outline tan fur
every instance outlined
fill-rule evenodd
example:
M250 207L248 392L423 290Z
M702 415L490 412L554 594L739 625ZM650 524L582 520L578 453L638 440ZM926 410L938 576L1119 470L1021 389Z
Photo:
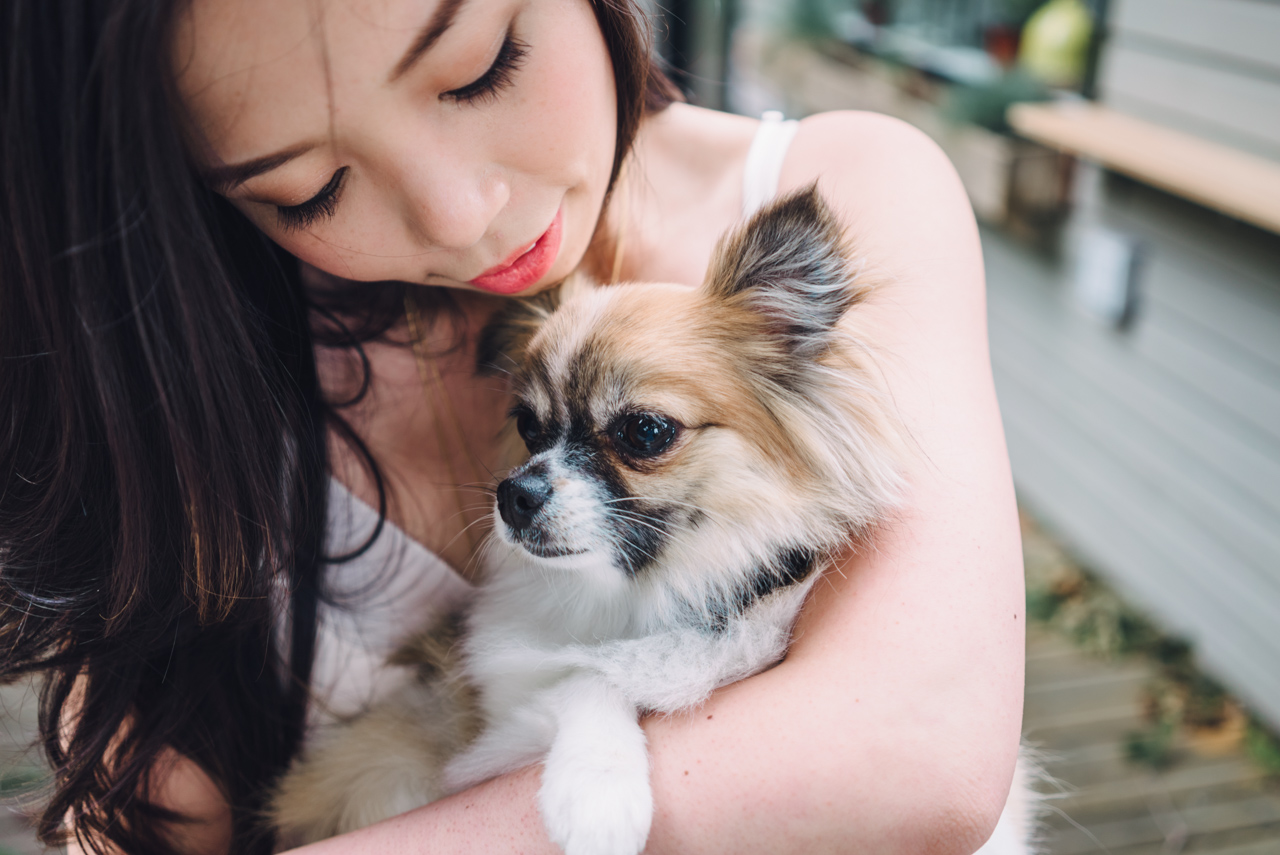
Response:
M390 657L389 664L415 667L416 680L363 713L320 734L279 783L269 802L268 817L284 845L297 846L358 829L434 801L446 794L440 780L444 763L476 737L482 725L474 690L461 679L457 661L458 624L452 618L432 630L416 635Z

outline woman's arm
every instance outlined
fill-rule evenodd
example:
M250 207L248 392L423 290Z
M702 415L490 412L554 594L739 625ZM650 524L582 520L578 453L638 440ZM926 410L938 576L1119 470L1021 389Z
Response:
M648 851L657 854L784 852L967 853L977 848L994 826L1008 792L1021 724L1023 641L1022 567L1013 491L988 361L981 253L969 205L951 166L931 142L901 122L869 114L836 113L806 119L783 168L784 191L815 179L842 216L872 268L890 280L869 305L857 309L877 332L889 388L920 452L911 472L908 508L863 551L821 580L802 616L790 655L779 667L720 691L695 714L647 720L656 810ZM404 852L552 852L536 809L538 771L529 768L366 830L299 850L310 855Z

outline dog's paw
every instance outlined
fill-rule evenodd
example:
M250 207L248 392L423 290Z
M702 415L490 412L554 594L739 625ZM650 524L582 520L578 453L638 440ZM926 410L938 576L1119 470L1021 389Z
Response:
M592 751L575 750L571 745L556 744L546 758L539 797L541 811L551 839L569 855L636 855L643 849L649 833L653 811L647 755L641 743L638 753L633 746Z

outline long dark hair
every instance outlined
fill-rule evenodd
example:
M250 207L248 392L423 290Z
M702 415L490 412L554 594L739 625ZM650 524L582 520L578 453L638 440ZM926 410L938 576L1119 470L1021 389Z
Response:
M54 771L51 794L37 826L42 841L57 844L69 830L91 851L114 848L135 855L174 852L164 821L183 821L155 803L150 773L166 748L197 762L218 785L233 809L234 852L271 852L272 842L256 821L263 788L288 764L302 737L322 567L327 487L326 430L342 420L321 398L313 356L315 310L299 280L297 264L200 183L183 146L168 63L175 0L8 0L0 14L0 635L2 680L44 671L40 717L41 743ZM616 172L645 112L662 108L676 96L668 81L650 66L646 33L632 0L591 0L615 68L619 102ZM370 286L343 311L400 305L386 286ZM375 320L347 336L352 347L389 324Z

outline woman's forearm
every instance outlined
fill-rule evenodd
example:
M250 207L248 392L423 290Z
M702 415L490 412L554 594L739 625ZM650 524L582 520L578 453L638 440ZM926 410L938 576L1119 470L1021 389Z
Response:
M527 855L557 855L560 851L548 838L536 806L536 794L540 781L540 767L531 767L491 781L451 797L365 829L291 851L297 855L398 855L470 853L523 853Z

